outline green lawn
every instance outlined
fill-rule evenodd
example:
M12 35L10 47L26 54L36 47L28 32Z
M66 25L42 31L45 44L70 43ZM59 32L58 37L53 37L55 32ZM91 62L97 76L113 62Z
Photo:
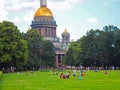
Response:
M2 76L2 71L0 71L0 80Z
M73 77L71 73L70 79L61 79L59 78L60 72L58 72L59 74L55 76L50 72L39 72L41 71L34 72L32 75L30 72L12 73L4 74L2 75L2 79L0 81L0 90L120 90L120 71L118 70L114 71L109 71L109 73L108 74L104 74L104 71L99 72L89 71L85 72L86 76L84 76L82 80L78 80L78 79Z

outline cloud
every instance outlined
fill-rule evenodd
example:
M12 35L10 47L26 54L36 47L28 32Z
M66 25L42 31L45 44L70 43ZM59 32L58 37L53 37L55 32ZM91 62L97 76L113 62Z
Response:
M25 15L23 16L22 16L24 20L24 21L28 21L27 18L25 19L26 16L25 16L27 12L28 15L28 13L32 15L33 15L33 14L36 10L37 9L39 8L40 4L39 0L8 0L10 1L5 0L1 0L0 3L0 21L7 20L11 15L12 17L14 13L14 18L18 20L18 17L20 17L20 15L17 14L20 13L25 13ZM55 11L62 10L70 10L73 6L73 4L85 2L87 0L49 0L48 7L52 9L55 14ZM18 16L17 19L15 15L18 15Z
M15 18L14 19L10 19L8 20L17 24L18 23L22 23L22 21L19 16L15 16Z
M23 21L26 22L31 22L33 17L33 15L28 13L29 14L27 14L23 17ZM31 13L32 13L32 12L31 11Z
M1 0L0 3L0 22L4 20L7 20L7 17L8 13L5 6L6 0Z
M51 2L60 2L58 3L62 2L66 2L67 1L73 3L79 3L77 2L82 3L88 0L51 0Z
M94 23L98 23L98 20L97 19L93 17L94 18L90 18L86 20L87 22Z
M105 2L104 1L103 6L109 6L109 3Z
M109 7L113 5L112 4L120 3L120 0L103 0L105 1L101 4L104 6L108 7L109 5Z
M70 0L72 4L73 3L83 3L87 1L88 0Z
M16 12L20 11L18 12L29 11L33 10L38 7L36 6L40 3L35 2L31 2L33 3L26 1L21 1L20 3L20 0L16 0L18 1L13 2L15 1L11 1L9 5L7 5L7 10L12 12Z
M19 12L17 11L21 12L26 11L30 11L34 10L40 6L40 4L39 0L38 1L36 0L24 0L26 1L22 0L24 1L18 0L9 0L9 2L6 6L7 10L11 12ZM50 0L48 4L47 2L48 6L49 7L54 10L70 10L73 6L73 4L82 3L86 1L87 0Z
M54 10L70 10L73 6L73 4L76 4L86 2L88 0L51 0L48 5L50 5L48 6Z
M26 24L31 23L32 19L33 21L35 11L40 7L40 3L39 1L41 0L0 0L0 21L7 20L14 22L15 24L16 25L22 29L24 26L22 25ZM48 0L48 4L47 2L48 7L52 10L53 13L57 13L55 12L61 10L63 11L66 11L72 9L74 5L79 3L83 3L87 0Z
M57 11L58 10L68 10L72 8L72 7L69 1L67 0L63 0L59 2L55 1L57 2L51 2L53 1L49 2L48 7L49 7L53 10Z

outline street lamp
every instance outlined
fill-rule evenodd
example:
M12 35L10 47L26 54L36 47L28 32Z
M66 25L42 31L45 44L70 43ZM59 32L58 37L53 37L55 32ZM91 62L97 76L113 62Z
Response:
M115 46L113 42L111 46L112 47L114 48Z
M112 62L114 61L114 54L116 54L114 53L115 44L114 43L111 44L111 48L112 48L111 60ZM113 63L112 64L113 64Z

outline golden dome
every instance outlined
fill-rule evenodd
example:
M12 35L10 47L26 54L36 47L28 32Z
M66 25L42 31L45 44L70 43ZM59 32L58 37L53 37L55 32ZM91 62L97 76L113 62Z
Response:
M50 11L51 10L46 7L41 7L35 12L34 17L41 16L53 16L52 12Z

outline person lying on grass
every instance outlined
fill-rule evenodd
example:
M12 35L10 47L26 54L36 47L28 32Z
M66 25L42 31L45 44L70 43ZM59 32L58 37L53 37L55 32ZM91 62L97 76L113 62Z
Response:
M60 79L67 79L65 78L69 79L70 75L69 71L67 74L65 74L61 73L60 75Z

